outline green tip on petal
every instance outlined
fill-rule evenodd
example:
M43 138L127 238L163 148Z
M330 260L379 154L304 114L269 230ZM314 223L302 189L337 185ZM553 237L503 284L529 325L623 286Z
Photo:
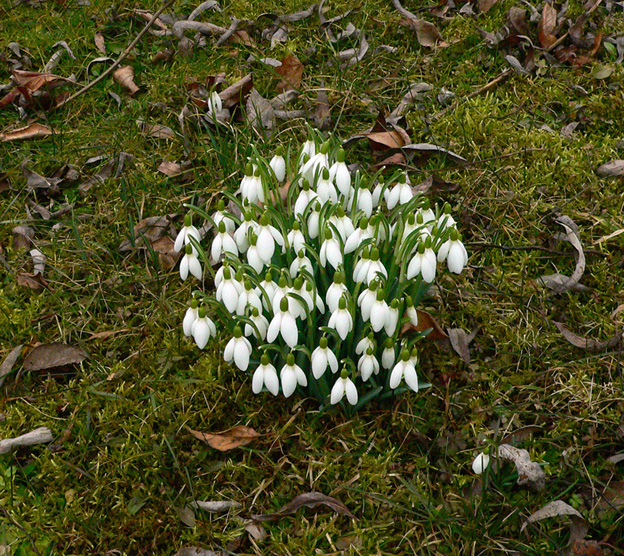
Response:
M422 225L424 223L424 219L422 213L420 212L418 212L416 216L416 221L418 225Z
M298 221L294 221L296 222L293 222L292 229L295 231L299 231L300 229L300 223Z
M257 236L253 231L250 233L249 240L249 241L252 246L256 246L258 237Z
M295 356L291 353L287 356L286 363L289 366L294 366L295 362Z
M198 317L201 318L205 318L206 314L206 308L203 306L198 308Z
M242 331L240 327L239 326L235 326L233 330L233 336L236 338L240 338L242 335Z
M230 280L231 278L231 270L229 266L224 266L223 277L226 280Z
M360 226L359 224L360 229L365 230L368 226L369 222L368 218L364 217L362 217L360 221Z
M283 297L280 301L280 309L283 313L284 312L288 311L289 307L289 302L287 298L288 297Z
M235 278L238 282L242 282L243 280L243 274L242 270L239 269L236 273L235 276Z
M337 214L338 218L342 218L345 216L345 212L343 207L341 206L343 205L338 205L337 209L336 210L336 216Z
M261 357L261 363L263 366L267 366L270 362L270 360L268 354L265 352Z
M424 244L426 249L430 249L432 244L431 236L427 236L425 239L425 243Z
M283 275L281 275L279 280L278 285L280 288L285 288L287 285L287 280L285 276Z
M452 229L450 235L451 242L452 241L458 241L459 237L459 234L457 230L456 229Z
M247 222L251 222L253 217L251 211L246 211L244 216L244 220Z
M244 283L245 289L249 291L252 290L253 287L251 281L248 279L246 279Z
M340 298L339 303L339 308L340 310L344 310L346 309L347 301L345 296L344 295Z
M218 227L218 231L223 234L226 233L226 226L224 221L223 220L219 222Z
M425 248L425 244L421 242L418 246L418 253L422 255L423 253L424 255Z
M372 347L369 347L366 352L366 353L368 356L372 356L374 352L374 351Z
M191 244L187 244L185 247L185 252L187 255L191 255L193 251L193 248Z
M413 357L417 358L418 354L418 351L416 347L414 347L411 351L411 357Z
M412 307L414 306L412 297L408 295L409 296L405 296L405 301L406 307Z
M328 340L326 336L324 336L320 339L319 346L322 349L326 349L328 346Z
M399 300L397 299L395 299L391 302L390 306L394 309L398 309L399 305Z
M405 349L401 351L401 360L404 361L408 361L410 358L410 354L409 350Z
M374 332L371 331L368 335L368 339L370 340L374 340Z
M184 219L184 223L185 227L190 227L192 224L192 217L191 213L189 213L185 215Z
M265 277L265 282L272 282L273 278L272 276L272 272L270 270L266 272Z
M379 249L375 248L374 247L371 251L370 259L373 261L375 261L379 260L380 252L379 254Z
M344 367L341 371L341 379L346 379L349 377L349 373L347 369L345 368Z
M300 291L303 286L304 279L300 276L298 276L294 281L293 286L295 290Z
M443 212L446 214L450 214L451 212L451 205L447 202L446 202L443 207Z
M340 148L337 152L336 156L336 160L341 163L344 163L345 161L345 153L344 149Z

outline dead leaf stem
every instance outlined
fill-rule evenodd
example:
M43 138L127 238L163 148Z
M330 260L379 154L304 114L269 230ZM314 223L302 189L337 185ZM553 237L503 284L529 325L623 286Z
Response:
M141 31L125 50L121 54L113 64L98 77L57 105L56 108L60 108L72 101L92 88L97 84L110 76L130 53L156 21L163 12L173 4L176 0L168 0L157 10Z

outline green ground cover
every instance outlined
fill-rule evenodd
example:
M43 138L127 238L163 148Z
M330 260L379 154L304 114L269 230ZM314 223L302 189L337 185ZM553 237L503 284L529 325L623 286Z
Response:
M623 450L624 403L620 340L598 350L574 347L553 323L558 322L580 336L602 341L621 333L624 236L622 177L602 177L595 172L600 165L624 157L624 90L615 47L601 47L589 63L553 65L536 47L537 69L526 75L513 72L490 90L465 99L509 68L503 55L519 51L490 48L477 28L496 33L516 2L500 0L486 13L468 17L451 9L442 20L424 9L417 15L437 25L449 46L423 47L390 1L326 2L327 19L353 9L337 26L364 29L370 48L364 59L341 70L336 52L360 45L355 38L332 44L320 30L318 14L288 24L288 40L273 47L250 27L252 43L229 41L217 47L213 36L183 56L174 37L146 34L123 64L132 66L140 91L133 95L109 78L58 110L32 103L21 111L13 103L0 110L2 134L36 121L58 131L49 137L0 143L0 361L19 344L65 342L90 354L81 364L29 373L18 361L0 389L0 438L11 438L45 425L52 430L54 442L0 455L0 554L174 554L184 545L232 554L604 554L624 554L622 464L608 459ZM177 116L191 101L188 85L223 72L229 84L252 72L256 89L267 99L276 96L276 73L252 59L283 57L295 54L305 68L293 108L314 110L319 88L327 91L332 112L329 133L341 141L372 126L380 109L389 114L414 82L432 85L405 114L411 141L440 144L470 161L463 166L439 156L409 167L413 184L433 175L456 186L428 193L434 201L450 202L470 255L470 268L459 277L444 277L426 306L443 328L477 329L469 366L443 342L424 342L419 372L433 387L386 405L369 406L350 418L337 411L320 412L311 400L252 395L250 378L221 361L226 338L220 337L201 352L181 334L181 321L189 293L169 258L154 248L119 250L124 239L137 244L133 227L144 218L183 213L182 203L204 199L213 204L221 190L235 191L251 144L268 156L280 141L299 141L306 136L306 119L280 120L270 140L241 120L215 130L191 115L182 130ZM8 84L16 56L8 44L17 42L31 63L21 68L41 72L60 41L67 41L76 59L64 55L53 72L85 84L107 66L88 63L101 55L93 39L99 32L105 40L106 55L116 59L145 24L130 4L93 0L86 4L57 1L20 3L0 9L0 81ZM538 491L517 484L518 472L509 462L477 478L470 465L481 449L504 442L526 449L547 475L545 489ZM246 529L251 515L271 512L310 490L339 498L358 519L353 520L321 507L262 524L267 536L256 540ZM557 293L539 284L539 276L556 273L573 275L576 250L558 237L565 229L554 221L563 214L575 221L587 262L580 289ZM252 20L267 12L291 13L309 7L293 0L285 3L236 2L198 17L228 28L231 16ZM579 510L588 524L587 543L569 549L569 519L557 516L520 530L530 514L558 499ZM261 435L247 446L221 453L194 438L187 429L220 432L236 425L250 426ZM586 29L615 37L624 30L622 8L608 3L591 12ZM29 190L23 167L49 178L66 163L79 172L75 180L63 179L59 193ZM96 156L118 157L121 152L130 154L123 168L81 194L80 186L107 161L86 162ZM45 287L37 289L24 275L33 273L32 246L46 255ZM188 509L191 501L237 501L241 506L219 513ZM192 161L183 176L169 177L158 169L162 161ZM368 166L374 161L365 141L348 150L348 159ZM171 127L172 138L156 138L142 131L136 120ZM33 228L33 245L21 250L12 233L16 225ZM176 2L166 13L187 14L197 5L187 0ZM442 87L457 94L446 109L437 99ZM564 18L575 21L585 7L572 1ZM72 207L58 216L43 219L32 202L51 211ZM167 61L153 59L167 48L173 53ZM144 2L141 8L157 10L157 2ZM594 68L613 70L604 79ZM537 23L529 24L537 46ZM415 13L420 3L404 3Z

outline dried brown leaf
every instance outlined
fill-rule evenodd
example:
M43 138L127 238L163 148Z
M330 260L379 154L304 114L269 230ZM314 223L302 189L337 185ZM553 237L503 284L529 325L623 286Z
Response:
M219 513L226 512L234 508L240 508L241 504L236 501L192 501L190 504L191 507L195 509L199 509L213 513Z
M201 548L197 547L184 547L176 552L174 556L224 556L223 552L218 553L211 550Z
M252 520L245 525L245 531L256 541L261 541L267 538L268 534L264 528L260 523L254 523Z
M327 130L331 125L331 117L329 101L327 94L324 89L319 89L317 94L316 105L312 118L315 127L320 130Z
M515 6L509 9L508 15L508 19L516 35L522 35L527 36L529 32L526 20L527 11L525 9Z
M276 92L279 93L292 89L298 89L301 84L303 75L304 67L300 60L294 54L290 54L281 59L281 65L273 70L282 78L276 87Z
M403 147L406 143L404 138L398 130L391 130L389 131L375 132L367 134L366 136L370 143L372 150L377 151Z
M529 451L506 444L500 444L497 453L500 459L511 461L515 464L518 474L517 484L522 486L526 485L535 490L540 491L544 489L546 477L544 472L539 464L531 461Z
M485 13L489 11L494 5L499 0L478 0L477 3L479 9L479 13Z
M139 87L135 84L134 79L134 70L132 66L123 66L113 71L113 77L114 81L129 91L130 94L133 95L139 91Z
M120 252L130 251L136 248L144 248L148 242L153 248L153 244L168 234L171 237L175 237L175 229L173 226L173 220L177 217L176 213L163 216L154 216L143 219L136 224L134 228L134 243L129 239L124 240L119 247Z
M561 293L574 288L578 283L584 272L586 263L584 251L579 238L578 231L578 227L574 221L567 216L563 215L556 219L556 222L566 230L566 234L563 239L571 244L575 248L576 266L574 272L567 280L559 285L547 276L541 278L545 284L550 284L549 287L556 293Z
M426 143L420 143L416 144L407 144L402 147L401 150L410 160L415 156L426 158L434 154L442 154L457 163L464 164L468 162L466 159L455 153L449 150L437 145Z
M31 123L33 124L0 134L0 141L5 142L23 140L27 140L49 136L56 133L52 128L46 125L38 123Z
M622 341L622 335L621 331L617 331L613 337L607 340L601 341L581 337L567 329L563 323L554 321L555 325L567 341L576 347L590 351L599 351L615 347Z
M458 190L460 186L454 182L448 182L442 179L436 174L430 174L424 181L419 184L412 186L412 191L416 194L418 193L425 194L429 193L434 194L442 192L452 192Z
M470 353L469 346L476 335L478 328L468 334L463 329L455 328L449 329L447 331L451 345L454 350L462 359L466 365L470 365Z
M276 118L274 110L269 101L262 97L254 87L250 93L246 106L247 116L251 124L257 131L263 133L265 132L270 136L275 128Z
M48 289L52 291L47 281L41 274L33 275L23 272L19 272L17 275L17 281L18 285L32 289L34 291L40 291L44 289Z
M220 451L228 451L248 444L260 436L254 429L244 426L237 426L221 433L209 433L188 429L191 434L200 440L204 441L213 448Z
M604 551L599 542L593 540L575 539L571 543L566 556L609 556L612 552L609 550Z
M19 345L10 352L6 357L0 366L0 387L4 382L7 375L12 371L13 367L19 356L22 350L23 345Z
M102 55L106 56L107 52L106 53L106 48L104 36L103 37L102 33L97 32L94 36L94 42L97 49Z
M159 166L158 171L170 177L172 177L180 174L182 170L180 164L174 161L169 161L163 160Z
M528 525L544 519L560 516L570 516L571 520L570 529L570 543L584 538L589 528L588 523L580 512L561 500L556 500L549 503L545 506L528 517L526 522L521 526L521 533Z
M417 19L407 18L402 22L416 31L417 39L420 45L424 47L431 47L436 46L445 47L450 45L446 42L445 42L441 34L433 24L422 19Z
M545 2L540 20L538 26L538 38L542 47L547 48L556 42L557 38L552 33L557 24L557 10L552 5L547 2Z
M624 160L615 160L608 163L601 165L597 170L598 175L602 177L618 177L624 175Z
M285 516L292 515L301 507L314 508L319 505L323 505L327 506L339 514L347 516L353 519L357 519L341 501L318 492L310 492L295 497L292 501L281 508L277 512L265 514L256 514L251 516L254 521L271 521L279 519Z
M410 323L406 323L401 330L400 334L401 336L409 332L423 332L430 329L431 330L427 336L427 339L435 341L440 340L448 340L448 336L433 317L428 312L418 309L417 308L418 324L416 327Z
M80 363L88 357L87 353L79 347L72 346L58 342L60 343L41 344L32 349L25 359L23 365L24 370L29 371L35 371L56 368Z
M35 232L33 228L29 226L20 225L15 227L12 231L13 235L13 248L19 251L29 248L31 244L34 237Z
M0 455L8 453L17 448L36 445L44 443L48 443L52 441L53 437L50 429L46 427L41 427L18 437L0 440Z
M137 123L142 132L151 137L159 139L171 139L175 138L175 134L173 130L169 127L161 124L149 124L140 120Z
M251 74L247 74L237 82L220 92L219 95L225 108L231 109L240 104L241 104L253 88L253 79Z

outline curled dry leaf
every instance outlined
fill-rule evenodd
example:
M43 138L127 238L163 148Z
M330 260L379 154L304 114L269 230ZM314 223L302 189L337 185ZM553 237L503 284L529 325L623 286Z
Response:
M558 279L554 278L555 275L548 275L541 278L543 284L546 285L556 293L561 293L574 288L578 283L584 272L586 262L584 252L578 234L578 226L568 217L564 215L556 219L557 223L564 227L566 235L562 238L572 244L576 252L575 255L577 261L575 269L571 277L567 278L564 282L558 284ZM555 276L562 276L558 274Z
M437 29L434 24L431 23L422 19L414 18L416 19L408 18L403 21L403 23L415 30L419 44L424 47L432 47L436 46L443 47L449 46L448 42L445 42L441 34Z
M34 270L33 275L35 276L39 275L43 276L45 270L46 258L44 254L40 250L36 249L32 249L30 252L30 255L33 262L33 266Z
M136 224L134 228L134 241L127 239L120 244L119 249L122 252L130 251L136 248L145 248L147 243L153 246L157 241L166 236L175 237L176 233L173 222L177 216L175 213L163 216L154 216L143 219Z
M175 134L173 130L169 127L161 124L149 124L141 120L137 120L137 124L143 133L151 137L159 139L171 139L175 138Z
M511 461L515 464L518 474L518 478L517 483L522 486L526 485L539 492L545 488L545 474L539 464L531 461L529 451L506 444L500 444L497 453L500 459Z
M525 530L528 525L547 518L559 516L570 516L571 520L570 529L570 543L584 538L589 528L588 523L580 512L561 500L556 500L549 503L545 506L528 517L526 522L521 526L521 532Z
M213 448L220 451L228 451L248 444L261 435L253 429L245 426L236 426L222 433L206 433L199 431L188 429L191 434L200 440L204 441Z
M40 291L47 288L51 291L54 291L49 286L49 284L41 274L34 275L23 272L17 273L17 281L18 285L32 289L34 291Z
M348 509L343 503L335 498L325 495L319 492L310 492L295 497L292 501L281 508L277 512L265 514L256 514L251 516L254 521L271 521L279 519L285 516L292 515L301 507L314 508L320 505L324 505L330 508L340 515L345 515L352 519L357 519Z
M102 55L106 56L106 48L104 36L103 37L102 33L97 32L94 36L94 42L97 49Z
M8 453L19 447L31 446L51 442L53 438L50 428L45 427L41 427L18 437L0 440L0 455Z
M576 347L590 351L600 351L606 349L614 348L622 342L622 333L619 329L614 336L608 340L600 341L581 337L567 329L563 323L554 321L555 325L567 341Z
M270 137L276 124L276 118L274 110L269 102L253 87L247 101L246 109L248 118L254 128L261 133L265 130Z
M163 160L159 166L158 171L170 177L172 177L180 174L182 170L181 165L174 161L169 161Z
M12 371L13 367L19 356L22 350L23 345L19 345L11 351L0 365L0 387L4 382L7 375Z
M184 547L176 552L174 556L223 556L222 552L218 553L211 550L206 549L197 547Z
M552 5L545 1L538 27L538 38L540 43L544 48L548 48L556 42L557 38L552 34L557 24L557 10Z
M418 309L416 309L418 317L418 325L414 327L411 323L406 323L401 330L400 334L401 336L409 332L424 332L427 330L431 330L425 338L435 341L441 340L446 341L448 340L448 336L433 317L428 312Z
M21 251L27 249L31 244L34 237L35 232L33 228L29 226L20 225L15 227L12 231L13 235L13 246L16 250Z
M597 170L598 175L602 177L618 177L624 175L624 160L615 160L608 163L601 165Z
M245 526L245 531L256 541L261 541L265 539L268 535L266 531L263 526L259 523L255 523L252 521L248 521Z
M230 509L242 507L240 503L235 501L194 501L190 503L191 507L195 509L199 509L213 513L217 513L229 511Z
M123 87L127 89L130 93L132 95L139 91L139 87L135 84L134 79L134 70L132 66L122 66L113 72L113 80Z
M253 81L252 74L247 74L237 82L220 92L219 95L222 101L224 108L232 109L234 107L242 103L253 88Z
M283 79L276 85L276 92L279 93L292 89L298 89L302 81L304 67L300 60L293 54L289 54L281 60L281 65L273 70Z
M325 90L319 89L317 93L316 106L312 118L315 127L320 130L327 130L331 125L331 116L328 96ZM323 82L321 86L325 86Z
M24 371L35 371L56 368L68 365L78 364L85 360L88 356L86 352L80 348L62 343L53 343L49 344L41 344L33 349L26 357L23 364Z
M466 365L470 365L470 353L469 346L477 334L478 328L477 328L468 335L463 329L457 328L450 329L447 329L448 336L452 347L456 353L460 356Z
M46 125L38 123L31 123L33 124L0 134L0 141L5 142L23 140L27 140L49 136L54 134L55 132L52 128Z

